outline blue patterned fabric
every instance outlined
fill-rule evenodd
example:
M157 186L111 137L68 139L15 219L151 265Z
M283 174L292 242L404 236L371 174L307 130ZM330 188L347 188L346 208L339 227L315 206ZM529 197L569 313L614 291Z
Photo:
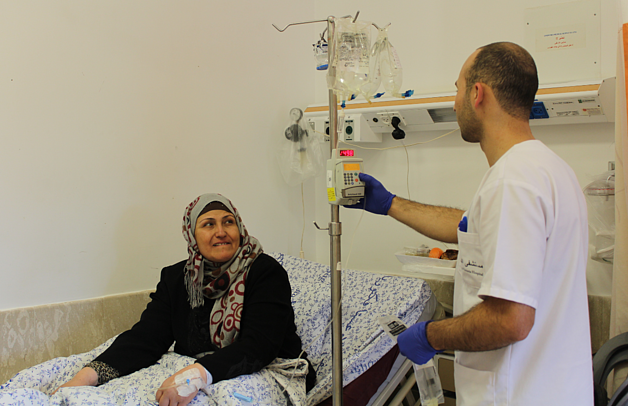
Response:
M332 384L330 302L331 291L329 266L278 253L270 254L288 271L292 289L292 299L298 332L309 358L317 372L317 384L306 396L304 387L307 368L304 361L277 360L259 372L216 383L197 395L190 405L287 405L287 396L293 405L315 405L330 396ZM409 325L417 321L431 295L428 285L421 279L388 276L352 270L342 270L342 301L344 384L352 382L390 350L395 344L381 329L376 320L380 315L395 315ZM86 353L51 360L22 371L0 387L0 405L78 405L97 406L132 405L157 405L153 395L164 380L182 368L194 362L194 359L171 352L166 353L157 364L97 387L62 388L53 396L48 395L106 349L112 342L113 338L93 350ZM252 402L243 401L236 393L252 398Z
M395 315L407 324L414 324L420 317L431 295L431 291L427 283L421 279L391 276L353 270L342 270L343 374L343 385L351 383L387 353L395 344L383 331L376 320L383 315ZM308 405L316 405L330 396L332 387L331 330L330 322L331 306L331 286L329 266L278 253L270 253L287 271L290 279L297 332L301 338L309 359L313 363L317 373L317 384L308 394Z

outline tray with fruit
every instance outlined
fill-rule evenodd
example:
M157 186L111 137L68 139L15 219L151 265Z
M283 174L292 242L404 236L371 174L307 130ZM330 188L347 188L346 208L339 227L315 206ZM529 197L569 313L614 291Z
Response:
M458 250L450 249L443 250L437 247L431 248L424 246L418 247L420 248L405 247L403 251L398 252L395 254L397 258L401 263L406 264L419 266L440 267L451 268L455 267Z

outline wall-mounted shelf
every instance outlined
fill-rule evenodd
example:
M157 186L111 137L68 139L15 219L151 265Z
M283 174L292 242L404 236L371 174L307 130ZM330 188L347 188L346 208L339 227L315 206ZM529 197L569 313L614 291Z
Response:
M342 141L369 142L381 142L381 134L391 132L390 118L398 115L402 120L402 128L408 132L421 131L453 130L458 127L454 110L455 93L417 96L404 99L388 99L369 102L348 102L344 110L345 116L344 131L340 134ZM530 122L531 126L615 122L615 77L603 80L555 85L540 86ZM325 132L328 125L328 105L311 105L305 111L305 116L312 127L318 131Z

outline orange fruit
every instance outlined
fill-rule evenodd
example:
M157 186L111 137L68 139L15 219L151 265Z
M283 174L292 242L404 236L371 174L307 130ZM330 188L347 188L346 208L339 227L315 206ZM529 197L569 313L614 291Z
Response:
M432 258L440 259L441 255L445 252L443 250L437 247L436 247L430 250L429 257Z

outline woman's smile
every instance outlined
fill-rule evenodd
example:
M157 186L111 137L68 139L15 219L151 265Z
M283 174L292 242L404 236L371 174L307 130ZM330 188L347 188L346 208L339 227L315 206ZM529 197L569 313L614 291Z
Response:
M240 233L234 215L228 211L220 210L212 210L198 217L195 230L195 238L199 248L200 253L209 261L221 263L226 262L234 256L240 245Z

